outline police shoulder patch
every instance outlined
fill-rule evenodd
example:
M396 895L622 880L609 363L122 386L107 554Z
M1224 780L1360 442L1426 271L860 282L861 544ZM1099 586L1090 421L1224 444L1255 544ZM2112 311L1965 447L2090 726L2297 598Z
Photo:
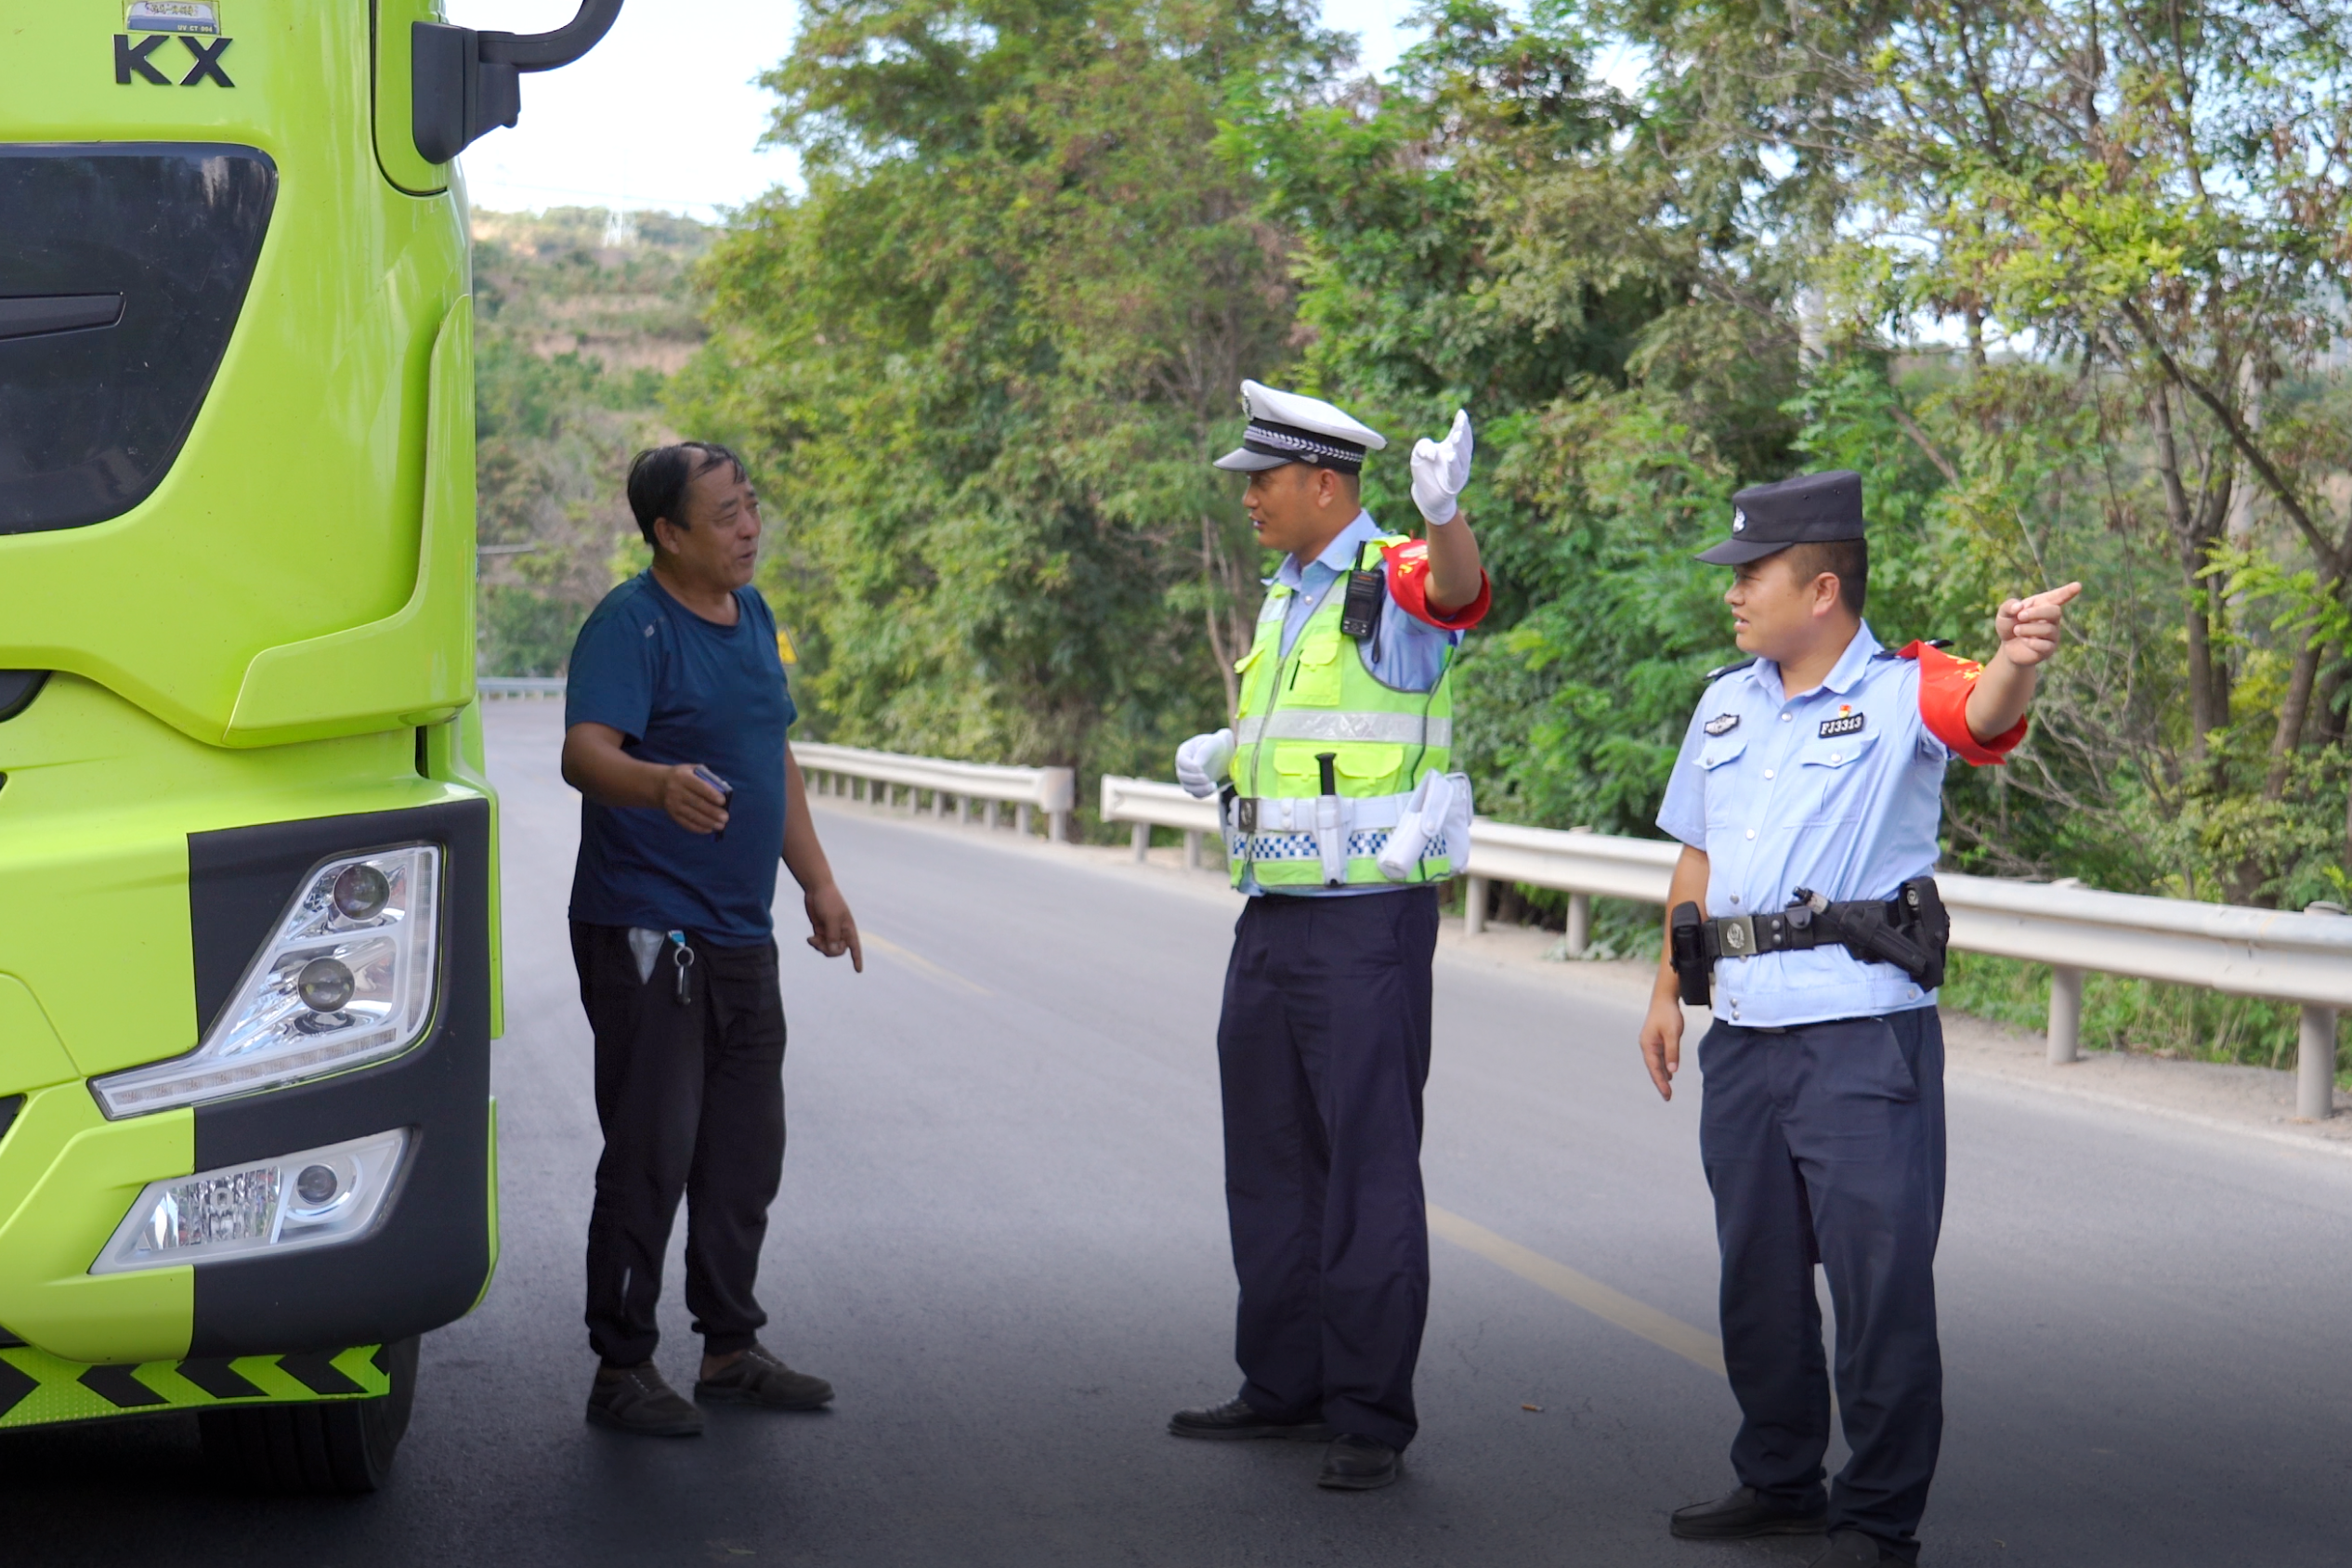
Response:
M1817 733L1820 738L1829 738L1860 733L1865 726L1866 715L1859 711L1822 721Z
M1703 726L1705 734L1711 737L1718 737L1737 726L1741 716L1734 712L1725 712L1711 719Z

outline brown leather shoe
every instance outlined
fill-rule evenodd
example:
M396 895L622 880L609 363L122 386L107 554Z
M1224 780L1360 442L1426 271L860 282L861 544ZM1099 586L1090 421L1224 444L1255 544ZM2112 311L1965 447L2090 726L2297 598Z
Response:
M634 1367L601 1370L593 1385L585 1414L588 1422L639 1435L669 1437L699 1436L703 1431L703 1415L669 1387L651 1362Z
M694 1388L697 1402L746 1404L770 1409L803 1411L820 1409L834 1398L834 1388L824 1379L791 1369L756 1342L715 1376L699 1379Z

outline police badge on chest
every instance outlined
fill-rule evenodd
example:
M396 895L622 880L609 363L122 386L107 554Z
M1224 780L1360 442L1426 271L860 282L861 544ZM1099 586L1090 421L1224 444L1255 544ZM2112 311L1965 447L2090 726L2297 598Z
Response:
M1710 719L1703 727L1706 735L1712 738L1723 735L1738 725L1741 717L1735 712L1726 712Z

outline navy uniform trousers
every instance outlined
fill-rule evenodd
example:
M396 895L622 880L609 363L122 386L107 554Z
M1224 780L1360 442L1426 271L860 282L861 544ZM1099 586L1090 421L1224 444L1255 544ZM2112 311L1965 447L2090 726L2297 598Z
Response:
M1258 1413L1274 1421L1323 1418L1341 1431L1405 1449L1418 1430L1411 1386L1426 1317L1429 1280L1426 1206L1418 1161L1431 1034L1431 965L1438 923L1437 888L1422 886L1346 897L1265 895L1248 899L1235 929L1219 1032L1229 1216L1239 1292L1235 1356L1246 1379L1240 1396Z
M1940 1446L1942 1382L1932 1274L1945 1185L1943 1045L1939 1015L1933 1008L1767 1030L1716 1022L1700 1044L1702 1160L1715 1201L1722 1261L1720 1315L1728 1374L1744 1418L1731 1455L1739 1481L1794 1508L1820 1508L1832 1407L1813 1266L1823 1267L1836 1320L1836 1388L1851 1457L1828 1492L1829 1529L1862 1531L1908 1560L1917 1557L1915 1535Z

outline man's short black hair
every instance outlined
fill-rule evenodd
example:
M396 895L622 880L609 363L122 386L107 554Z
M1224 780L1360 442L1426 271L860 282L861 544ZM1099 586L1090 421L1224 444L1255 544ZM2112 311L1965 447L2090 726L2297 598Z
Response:
M690 481L722 463L731 464L738 480L746 476L745 464L730 449L716 443L687 441L641 451L631 461L626 482L627 499L647 545L655 544L654 524L664 517L681 529L689 526L682 513L682 503Z
M1839 582L1839 602L1859 619L1863 615L1868 587L1868 558L1866 540L1853 539L1793 544L1780 554L1801 585L1826 572L1835 575Z

